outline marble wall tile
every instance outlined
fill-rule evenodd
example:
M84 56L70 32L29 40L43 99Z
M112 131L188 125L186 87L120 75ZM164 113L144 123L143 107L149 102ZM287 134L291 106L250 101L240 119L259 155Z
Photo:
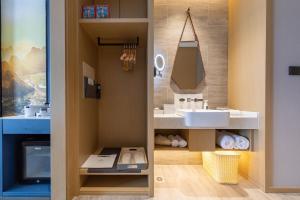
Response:
M154 21L154 25L155 29L161 27L165 27L167 26L168 18L168 6L163 4L155 4L154 7L154 17L155 15Z
M186 17L185 12L188 7L190 7L195 28L199 39L201 54L203 59L206 75L205 79L201 86L201 91L205 99L208 99L210 107L227 106L227 90L228 76L227 72L228 54L227 50L228 46L227 36L228 34L228 9L227 0L154 0L154 51L155 55L159 53L164 55L166 62L166 67L161 77L154 78L155 88L154 101L156 107L161 107L167 103L173 103L174 93L170 86L170 80L175 56L180 36L184 23ZM193 37L190 24L187 24L187 28L183 35L183 40L191 40Z
M168 4L168 0L154 0L154 6L157 5L167 5Z
M228 11L228 0L210 0L209 4L208 13L209 18L208 23L210 25L227 25L228 21L227 13ZM225 16L227 17L224 17Z
M227 44L224 45L220 44L222 45L216 44L218 45L209 45L208 52L207 50L208 56L208 60L207 64L210 65L221 65L219 66L227 69L228 57L227 59L228 52L228 48Z
M226 69L219 67L220 68L216 67L215 70L213 67L209 67L205 70L206 72L206 81L208 86L226 86L228 82L226 81L228 81L227 77L223 76L223 75L227 73L227 69Z

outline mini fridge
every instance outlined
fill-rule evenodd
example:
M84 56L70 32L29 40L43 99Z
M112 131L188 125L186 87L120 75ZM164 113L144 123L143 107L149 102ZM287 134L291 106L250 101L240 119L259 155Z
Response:
M50 168L50 142L48 141L24 141L23 143L22 141L23 161L23 169L22 178L24 182L37 183L42 183L49 182L50 180L51 173Z

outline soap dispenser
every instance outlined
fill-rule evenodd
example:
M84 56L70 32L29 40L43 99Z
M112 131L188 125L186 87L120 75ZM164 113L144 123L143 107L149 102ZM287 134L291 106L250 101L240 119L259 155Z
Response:
M204 100L203 109L206 110L208 109L208 100Z

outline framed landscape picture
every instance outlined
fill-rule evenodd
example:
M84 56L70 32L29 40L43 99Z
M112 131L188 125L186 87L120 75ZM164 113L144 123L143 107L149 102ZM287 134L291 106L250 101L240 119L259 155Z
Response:
M31 105L40 105L45 103L47 99L47 29L47 0L1 0L1 57L2 79L2 112L3 116L23 115L24 106Z

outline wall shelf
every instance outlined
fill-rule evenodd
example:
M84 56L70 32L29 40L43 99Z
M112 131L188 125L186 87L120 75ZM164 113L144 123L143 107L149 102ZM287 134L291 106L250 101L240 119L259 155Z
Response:
M111 39L118 38L134 38L139 37L141 44L145 46L147 37L148 19L146 18L109 18L105 19L80 19L79 22L80 25L83 29L95 43L98 43L98 38L113 38Z
M129 0L131 1L125 0L105 0L105 4L108 4L110 8L110 18L142 18L147 17L147 13L148 1L146 0ZM94 1L96 2L91 2L87 5L92 5L93 3L97 4L98 3L104 3L104 2ZM80 6L85 6L87 2L83 1L81 1ZM82 11L80 8L80 16L82 16Z

